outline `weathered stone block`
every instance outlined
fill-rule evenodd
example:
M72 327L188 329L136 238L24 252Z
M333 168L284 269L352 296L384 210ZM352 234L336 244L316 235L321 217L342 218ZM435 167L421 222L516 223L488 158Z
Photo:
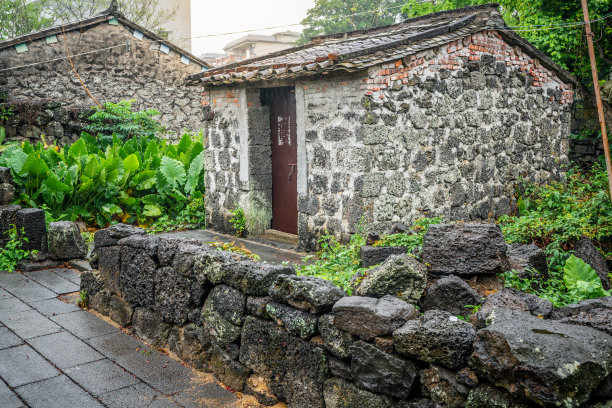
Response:
M499 273L507 270L509 266L506 255L507 247L499 226L495 224L476 224L459 223L455 224L445 224L431 225L424 238L422 257L424 263L428 265L428 271L435 275L446 275L451 274L462 276Z
M385 296L379 299L355 296L341 298L333 307L334 325L340 329L360 337L365 340L370 340L377 336L384 336L390 334L409 320L417 318L419 314L413 306L397 298L390 296Z
M48 231L48 239L49 255L52 259L67 260L76 258L81 259L87 255L87 246L82 236L78 227L75 223L69 221L49 222Z
M351 370L355 383L360 387L370 391L378 392L396 397L403 398L408 397L418 376L418 368L411 362L386 353L374 346L363 341L359 340L350 347L352 357L351 362Z
M460 278L451 275L441 278L429 287L421 303L422 311L435 310L441 310L446 311L454 315L470 315L472 311L464 306L468 305L480 305L483 301L483 297Z
M159 312L162 318L169 323L179 325L183 325L187 319L191 304L191 287L192 281L177 272L174 268L168 267L164 267L156 270L154 279L155 283L154 292L154 309Z
M360 248L360 253L361 263L362 267L366 268L383 263L384 261L392 255L400 255L406 253L406 248L402 247L379 247L367 245Z
M595 246L592 240L585 237L583 237L574 245L574 253L576 257L580 258L594 269L602 282L603 288L609 291L611 287L609 275L609 270L605 260Z
M280 302L286 303L296 308L309 311L316 314L330 311L333 305L341 298L346 295L343 291L332 283L330 281L316 277L287 275L279 275L270 289L269 293L272 298Z
M533 244L525 245L517 244L513 244L509 246L507 254L510 268L517 271L521 277L528 277L534 279L548 279L548 267L545 253L539 248ZM527 269L529 268L535 269L540 275L533 276Z
M238 362L233 360L228 353L224 351L219 347L215 346L212 352L210 365L214 374L219 378L219 380L230 388L239 392L243 390L246 381L250 373L250 369Z
M515 310L524 313L529 314L530 312L529 308L525 302L511 291L507 289L503 289L488 296L477 314L478 327L482 328L490 324L494 318L496 311L502 309Z
M18 211L16 215L16 226L21 236L27 237L28 241L23 243L22 249L30 251L36 250L38 253L37 258L46 257L48 252L47 237L47 229L45 221L45 213L43 209L29 208Z
M474 389L470 390L465 407L468 408L527 408L531 405L518 401L505 391L495 388L487 384L483 384Z
M253 370L257 374L270 376L272 382L271 387L274 393L284 400L292 407L315 408L323 408L323 385L328 376L328 370L326 353L322 348L314 344L305 342L292 336L288 332L272 323L260 320L249 316L245 321L243 328L240 351L240 362Z
M0 207L0 246L4 246L9 240L8 233L12 226L16 225L16 213L22 209L22 207L18 205L4 205Z
M236 289L223 285L218 285L212 289L209 295L211 306L224 318L233 324L240 325L243 323L245 315L246 296Z
M464 407L469 392L469 388L458 382L456 373L435 365L431 365L430 368L425 369L420 372L422 386L426 395L430 395L433 401L437 402L451 408L455 408Z
M390 408L392 404L391 400L387 397L380 395L358 388L351 383L341 378L331 378L324 383L324 398L326 408Z
M266 306L267 314L280 325L285 327L290 333L306 340L312 337L317 331L317 317L303 311L275 302L269 302Z
M110 246L108 247L104 247L96 248L95 250L98 256L98 269L103 279L104 279L106 288L113 293L121 294L120 289L121 257L121 248L118 246Z
M126 327L130 325L132 321L132 317L134 310L131 304L127 302L122 298L116 295L112 295L109 306L109 314L110 318L121 326Z
M213 292L211 292L205 302L201 314L201 321L204 332L208 339L208 341L221 346L226 346L237 341L240 338L241 330L240 326L234 324L219 313L215 308L215 302L213 296Z
M148 255L146 250L127 246L121 246L121 270L119 282L120 291L126 300L137 306L144 306L149 308L153 308L155 303L154 297L155 281L155 272L156 266L154 260Z
M165 344L171 327L168 323L164 322L158 314L149 309L141 307L136 307L132 317L132 330L135 335L147 342L155 346L159 347Z
M251 315L257 317L264 319L268 319L269 315L267 314L266 305L272 300L268 297L260 297L248 296L246 303L246 312Z
M13 181L11 170L9 167L0 167L0 184L11 184Z
M118 241L132 235L141 235L145 234L144 229L133 226L120 223L111 226L107 228L96 231L94 235L94 247L99 248L117 245Z
M10 205L14 198L15 192L14 186L12 184L4 183L0 185L0 205Z
M334 316L330 314L319 316L318 326L318 330L323 339L324 345L332 354L340 358L346 358L350 356L350 352L349 348L353 341L352 335L337 328L334 324Z
M468 357L472 351L472 343L476 334L474 327L469 323L461 320L447 312L433 310L427 312L418 319L409 321L400 328L394 331L393 338L396 351L401 354L416 358L422 361L441 364L452 369L460 369L466 365Z

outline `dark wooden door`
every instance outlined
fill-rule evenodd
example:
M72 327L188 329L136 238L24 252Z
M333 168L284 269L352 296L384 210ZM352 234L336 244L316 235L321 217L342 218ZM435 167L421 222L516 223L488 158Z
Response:
M272 228L281 231L297 235L297 137L295 92L293 87L267 89L270 107L272 162L272 177L273 181L272 194L272 207L273 213Z

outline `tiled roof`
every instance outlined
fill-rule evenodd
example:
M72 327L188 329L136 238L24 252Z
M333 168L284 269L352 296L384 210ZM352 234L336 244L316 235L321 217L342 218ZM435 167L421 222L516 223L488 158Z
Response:
M256 58L245 60L189 76L187 80L191 83L202 83L206 85L217 85L311 76L340 71L353 72L358 71L448 43L486 29L506 28L499 31L503 38L512 45L518 45L524 48L527 53L542 60L543 64L556 71L565 79L571 82L575 82L572 76L522 38L507 28L497 9L497 3L435 13L404 21L400 23L372 29L315 37L309 44Z

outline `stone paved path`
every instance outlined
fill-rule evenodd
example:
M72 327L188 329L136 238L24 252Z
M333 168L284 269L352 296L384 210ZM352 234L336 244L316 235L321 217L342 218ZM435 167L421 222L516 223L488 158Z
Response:
M94 315L58 299L59 295L79 291L80 273L68 269L57 269L23 274L0 272L0 408L30 407L35 408L73 407L78 408L101 407L117 408L168 407L242 407L237 396L214 382L210 376L198 372L155 350Z

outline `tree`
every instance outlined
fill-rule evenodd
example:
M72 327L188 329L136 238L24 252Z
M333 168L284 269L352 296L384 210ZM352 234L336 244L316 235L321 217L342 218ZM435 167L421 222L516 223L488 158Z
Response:
M307 43L313 36L372 28L395 23L400 16L400 9L406 0L316 0L314 7L308 10L307 16L301 23L305 28L298 43Z
M0 39L6 39L14 37L46 27L52 24L53 20L45 15L43 12L47 4L46 0L35 1L29 0L14 0L10 1L0 1Z

